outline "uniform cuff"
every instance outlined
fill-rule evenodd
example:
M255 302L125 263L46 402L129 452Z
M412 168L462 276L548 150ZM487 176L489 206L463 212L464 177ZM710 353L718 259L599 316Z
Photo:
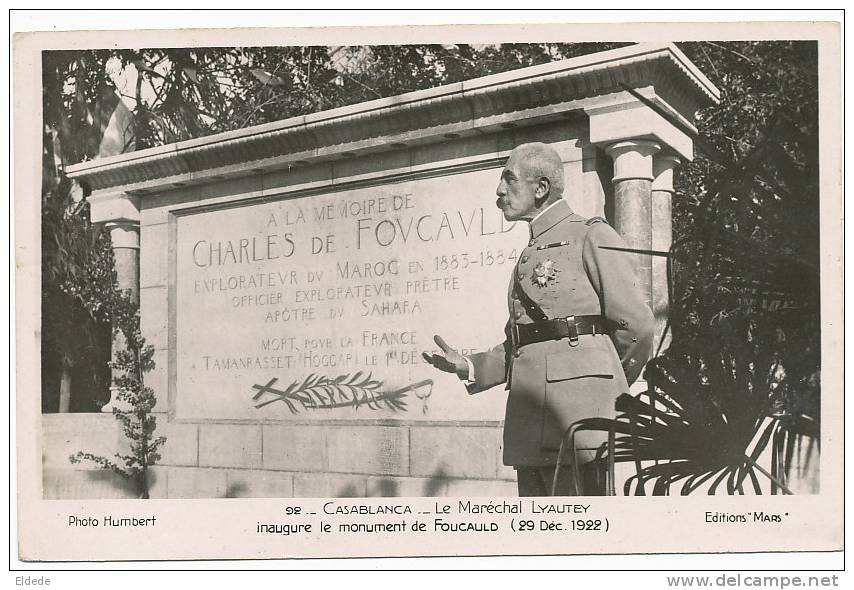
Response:
M475 382L475 373L474 366L470 358L464 355L464 359L467 365L468 370L467 372L467 376L464 380L466 384L470 384Z

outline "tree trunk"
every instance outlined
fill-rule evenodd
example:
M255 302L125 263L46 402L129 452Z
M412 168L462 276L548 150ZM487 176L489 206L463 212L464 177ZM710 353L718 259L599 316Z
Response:
M140 471L137 475L136 481L137 485L138 499L149 499L148 479L147 474L147 466L143 465L142 469Z
M71 368L68 364L63 363L60 383L59 400L59 404L58 413L66 413L70 412L71 402L71 387L72 383L71 372Z

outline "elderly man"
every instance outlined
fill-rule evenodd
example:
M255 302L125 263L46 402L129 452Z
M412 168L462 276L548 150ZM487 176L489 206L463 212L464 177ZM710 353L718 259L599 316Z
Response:
M524 220L530 224L530 240L512 273L509 292L509 320L505 329L507 339L493 349L467 357L457 354L438 334L435 339L442 352L424 356L437 369L455 373L466 382L469 393L477 393L506 382L508 391L504 432L504 463L516 469L520 496L550 495L559 446L568 428L579 419L615 416L614 400L636 380L651 351L654 324L651 311L643 301L632 266L632 254L625 251L625 243L602 218L586 219L573 212L563 197L564 182L563 165L555 149L539 142L517 146L511 153L501 175L496 203L508 221ZM570 470L564 466L559 471L557 494L601 495L606 490L603 468L592 459L607 436L602 432L581 431L575 441L575 463L579 467L582 490L573 487ZM565 454L563 464L573 457Z

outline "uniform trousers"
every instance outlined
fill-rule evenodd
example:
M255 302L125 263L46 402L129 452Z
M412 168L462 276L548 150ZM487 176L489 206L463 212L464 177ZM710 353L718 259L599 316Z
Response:
M559 472L555 495L560 496L578 495L583 496L599 496L606 495L606 470L601 462L590 461L580 466L580 477L581 489L578 494L573 494L572 471L569 465L562 466ZM552 490L555 466L544 466L524 467L520 466L515 468L517 473L518 492L520 497L545 496L550 496Z

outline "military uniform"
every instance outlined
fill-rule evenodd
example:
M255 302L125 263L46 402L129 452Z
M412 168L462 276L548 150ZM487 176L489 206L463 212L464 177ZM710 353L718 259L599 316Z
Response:
M587 417L615 417L614 402L639 375L651 351L654 325L652 313L642 298L632 266L634 254L610 248L626 248L625 243L609 225L599 218L589 220L573 212L565 200L553 204L531 221L531 239L519 257L510 282L508 304L510 317L505 330L508 339L489 351L468 356L473 373L468 392L476 393L506 382L509 390L504 430L504 464L519 467L554 466L563 433L574 422ZM600 432L580 432L576 440L578 463L590 461L607 436Z

